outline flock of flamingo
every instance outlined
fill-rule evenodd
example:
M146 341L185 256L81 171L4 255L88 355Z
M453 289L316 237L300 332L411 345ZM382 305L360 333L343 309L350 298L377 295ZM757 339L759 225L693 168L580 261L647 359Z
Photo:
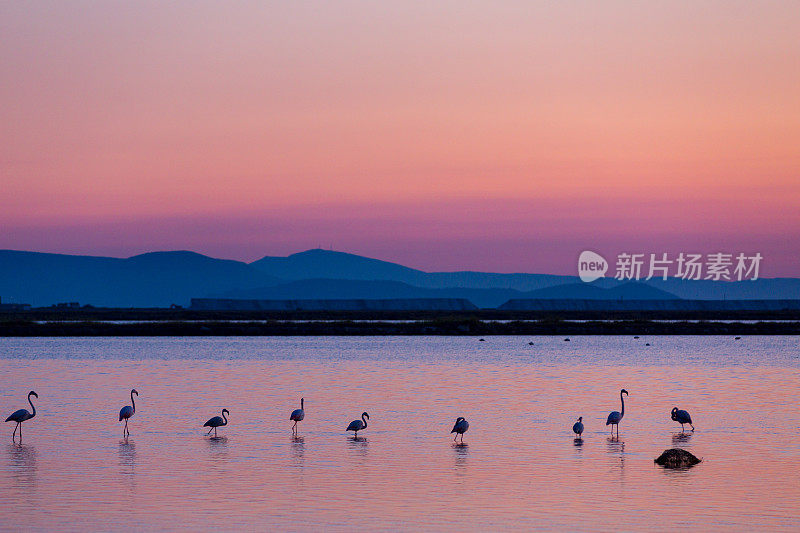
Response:
M5 422L17 422L12 437L12 442L15 438L18 429L22 441L22 422L32 419L37 413L30 397L39 397L35 391L29 391L28 400L32 410L20 409L11 414ZM609 412L605 426L611 426L611 434L613 438L615 425L619 436L619 424L625 415L624 395L628 395L628 391L623 388L620 392L621 410ZM136 412L134 397L140 395L136 389L132 389L130 393L131 405L124 406L119 413L119 421L124 421L123 436L127 437L130 433L128 426L128 421ZM221 415L210 418L203 426L210 428L206 435L210 435L212 430L217 437L217 428L228 425L227 415L231 414L227 409L223 409ZM369 413L363 412L360 419L353 420L347 427L345 431L354 431L354 438L358 439L358 432L364 430L368 427ZM689 424L694 432L691 416L688 412L674 407L671 412L671 419L681 424L682 432L685 424ZM291 427L293 436L297 434L297 423L305 419L304 398L301 398L300 408L292 411L288 420L295 422ZM463 417L458 417L451 432L455 434L454 441L460 436L463 445L464 433L469 429L469 422ZM583 417L579 417L572 429L577 439L581 439L584 430Z

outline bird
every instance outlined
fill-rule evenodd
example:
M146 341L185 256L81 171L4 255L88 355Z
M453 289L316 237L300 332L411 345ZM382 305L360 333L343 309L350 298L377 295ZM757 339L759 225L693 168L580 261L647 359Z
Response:
M674 407L671 412L671 420L681 423L683 433L684 429L684 424L689 424L694 432L695 429L692 422L690 414L685 410L680 410L676 407Z
M211 428L207 434L208 436L213 429L214 433L214 436L217 437L217 428L223 426L227 425L228 421L225 415L231 413L226 409L222 409L222 416L217 416L213 417L206 422L203 427L209 427Z
M139 395L138 391L136 389L132 389L130 393L131 401L131 406L125 406L120 410L119 417L119 421L125 420L123 435L130 435L128 427L128 419L135 414L135 404L133 396L134 394Z
M347 431L354 431L354 438L357 438L358 431L362 430L367 428L367 421L370 417L367 412L363 412L360 420L354 420L350 422L346 430Z
M32 410L30 413L27 409L20 409L11 414L6 420L6 422L13 421L17 423L12 436L13 441L18 427L19 428L20 436L20 443L22 439L22 434L21 423L32 418L36 415L36 410L31 400L31 396L35 396L38 400L38 394L34 391L30 391L27 397Z
M469 429L469 424L467 420L463 417L458 417L450 433L455 433L454 442L455 442L459 434L461 435L461 442L463 445L463 436L465 432Z
M576 439L580 439L583 431L584 431L584 426L582 422L582 415L573 426L572 428L573 432L577 435Z
M301 398L301 405L300 409L297 409L292 412L289 419L290 421L294 421L292 428L293 433L296 433L297 429L297 422L304 420L304 398Z
M624 403L623 394L628 395L628 391L622 388L620 392L621 408L621 412L617 411L612 411L608 416L606 425L612 425L611 431L613 437L613 432L615 424L617 427L617 436L619 436L618 429L618 425L624 416Z

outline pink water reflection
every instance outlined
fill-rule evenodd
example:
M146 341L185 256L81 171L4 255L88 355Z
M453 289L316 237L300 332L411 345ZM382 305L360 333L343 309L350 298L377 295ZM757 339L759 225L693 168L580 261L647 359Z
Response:
M0 373L2 413L21 407L29 387L40 393L36 418L26 423L23 445L11 444L12 423L0 429L0 496L8 508L0 520L2 528L67 529L281 528L462 529L548 528L557 529L663 529L687 526L722 529L799 527L800 490L797 398L800 392L800 372L795 365L636 365L634 355L618 367L605 364L547 364L547 348L526 364L515 359L487 362L468 357L437 362L391 359L399 344L371 339L329 340L345 351L370 352L372 356L336 359L308 354L296 359L94 359L6 359ZM686 447L705 461L689 471L667 471L653 465L653 457L670 446ZM619 388L630 390L618 440L611 439L604 422L608 412L619 408ZM126 440L117 413L134 385L141 392ZM202 423L225 407L230 410L230 426L220 429L218 440L203 437ZM256 339L237 345L240 350L298 352L310 348L278 339L267 348ZM697 431L683 436L668 414L673 405L691 411ZM356 442L343 429L364 410L371 414L369 426ZM454 446L449 432L457 415L471 422L464 446ZM306 415L294 440L288 416L304 395ZM180 340L141 341L146 350L181 350ZM574 445L570 426L582 414L586 428L581 446ZM430 339L432 352L450 339ZM618 339L609 338L607 350L619 350ZM750 350L771 350L768 340ZM512 341L490 338L486 344Z

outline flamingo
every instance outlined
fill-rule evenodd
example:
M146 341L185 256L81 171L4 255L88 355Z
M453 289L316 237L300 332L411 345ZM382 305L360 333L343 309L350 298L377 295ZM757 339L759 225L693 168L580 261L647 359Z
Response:
M135 404L133 396L134 394L139 395L138 391L136 389L132 389L130 393L131 402L131 406L125 406L120 410L119 417L119 421L125 420L125 424L123 432L123 436L130 435L128 427L128 419L135 414Z
M467 420L463 417L458 417L450 433L455 433L454 442L455 442L459 434L461 435L461 442L463 445L463 434L469 429L469 424Z
M363 430L367 428L367 421L370 417L367 412L363 412L360 420L354 420L350 422L346 430L347 431L354 431L354 438L357 438L358 431Z
M694 432L695 429L693 425L690 414L685 410L680 410L676 407L674 407L671 412L671 420L681 423L683 433L684 429L684 424L689 424Z
M12 435L12 442L15 438L15 435L18 427L20 434L20 443L22 440L22 434L21 423L32 418L36 415L36 410L31 400L31 396L35 396L38 400L38 394L34 391L30 391L27 397L32 410L31 412L25 409L20 409L11 414L6 420L6 422L12 421L16 422L14 433Z
M205 423L203 427L209 427L211 428L207 434L208 436L213 429L215 438L217 435L217 428L223 426L227 425L228 421L225 415L231 413L226 409L222 409L222 416L215 416L210 419Z
M293 434L296 434L297 430L297 422L304 420L304 398L301 398L301 405L300 409L297 409L292 412L290 416L290 421L294 421L294 425L292 427Z
M573 432L577 435L576 439L580 439L584 430L584 426L582 422L582 415L573 426L572 428Z
M624 416L625 411L624 407L624 403L623 394L628 395L628 391L622 388L620 392L621 408L621 412L617 411L612 411L608 416L606 424L612 426L611 430L612 436L615 424L617 427L617 436L619 436L618 429L618 425Z

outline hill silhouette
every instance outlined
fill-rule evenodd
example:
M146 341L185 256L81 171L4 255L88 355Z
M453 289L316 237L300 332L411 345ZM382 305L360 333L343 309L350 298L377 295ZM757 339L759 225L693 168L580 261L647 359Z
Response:
M496 289L500 288L527 291L576 281L577 277L542 274L514 273L509 274L466 271L444 272L426 272L394 263L342 252L319 249L313 249L283 257L266 257L249 264L269 275L287 280L316 279L375 280L396 281L423 288L450 288L454 287Z
M679 299L673 294L643 283L629 282L609 288L603 288L594 284L581 282L561 285L537 290L524 293L524 297L538 299L594 299L617 300L623 299L638 300L665 299Z
M465 299L470 301L480 308L491 308L498 307L510 299L564 299L568 298L589 299L677 299L674 295L643 284L629 283L606 289L591 284L581 283L568 284L531 291L519 291L512 289L481 289L456 287L440 289L421 288L397 281L371 280L312 279L294 281L289 283L251 289L236 290L217 295L222 298L242 299L285 300L355 298L364 299L423 298L436 298Z
M119 307L166 307L173 303L186 306L192 297L237 288L263 286L280 281L242 262L216 259L192 252L183 251L146 253L125 259L0 250L0 294L5 302L29 303L35 306L51 305L58 302L75 301L96 306Z
M252 263L219 259L187 251L152 252L123 259L117 258L0 250L0 295L5 303L28 303L34 306L47 306L58 302L75 301L96 306L121 307L166 307L173 303L187 306L192 298L218 297L254 299L319 299L464 298L482 308L496 307L511 299L624 299L637 300L682 298L689 299L800 299L800 279L785 278L735 282L690 281L677 279L622 282L607 277L588 284L579 281L577 277L522 273L450 272L426 272L394 263L346 253L316 249L281 257L265 257Z

